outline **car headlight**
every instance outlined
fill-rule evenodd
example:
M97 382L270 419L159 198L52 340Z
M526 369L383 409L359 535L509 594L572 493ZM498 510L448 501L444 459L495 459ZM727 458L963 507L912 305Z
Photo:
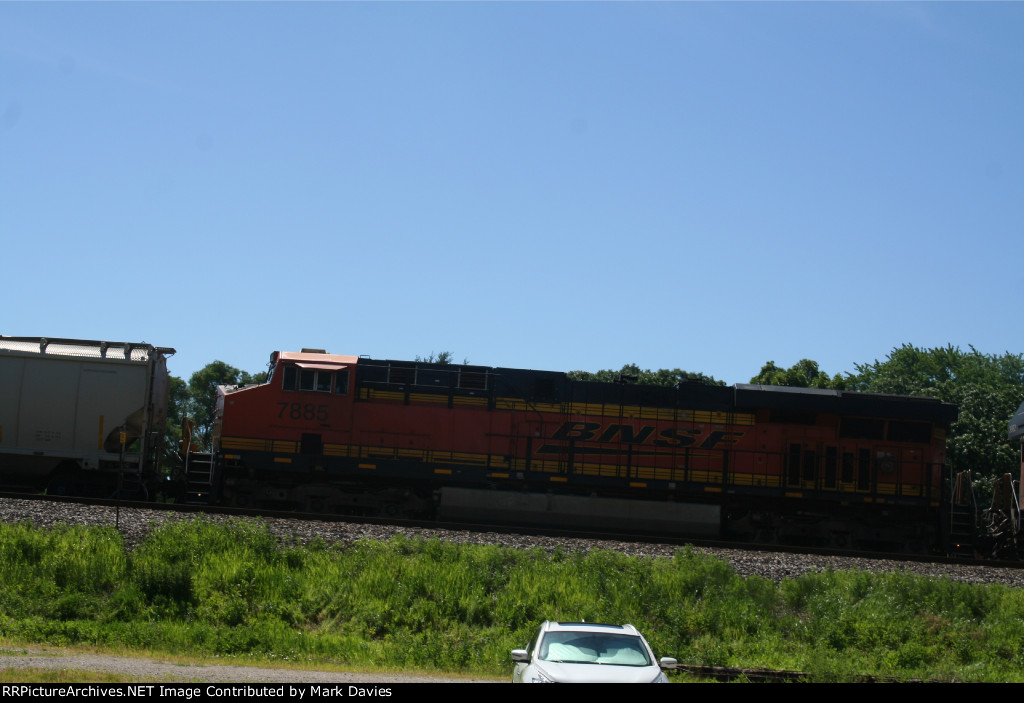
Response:
M664 672L659 672L657 676L650 683L669 683L667 676Z

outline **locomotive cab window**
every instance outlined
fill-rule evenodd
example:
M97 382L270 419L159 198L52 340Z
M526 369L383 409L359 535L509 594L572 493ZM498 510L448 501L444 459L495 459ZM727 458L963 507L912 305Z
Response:
M309 369L300 369L299 376L299 391L313 391L316 387L316 372Z
M335 378L335 388L334 393L344 395L348 393L349 381L349 371L345 369L337 372Z
M331 392L333 385L333 375L331 372L317 371L314 383L314 390L321 392Z
M282 389L292 391L309 391L330 393L334 387L334 375L331 371L302 368L297 368L293 366L284 367ZM346 372L345 387L347 393L347 370Z
M283 383L282 388L285 390L291 390L293 391L297 389L297 369L293 366L284 367L283 378Z

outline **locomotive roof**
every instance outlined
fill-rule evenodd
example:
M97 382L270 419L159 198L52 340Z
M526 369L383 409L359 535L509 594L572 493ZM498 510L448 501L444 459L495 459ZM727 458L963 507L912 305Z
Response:
M320 352L278 352L278 361L285 361L294 362L301 366L303 362L320 367L324 367L328 365L336 365L340 367L355 364L359 361L357 356L329 354Z
M950 422L957 418L958 406L934 398L834 390L746 384L722 386L699 383L681 383L675 387L572 380L563 372L374 359L362 357L357 360L363 370L362 383L418 384L436 389L458 386L461 372L474 373L475 389L547 403L558 402L611 403L665 407L685 407L724 411L764 409L786 411L826 413L923 421ZM403 374L400 381L391 380L387 368L401 368L416 375ZM419 380L420 372L427 372L429 382Z
M951 422L957 418L958 408L955 404L947 403L935 398L927 397L835 390L747 384L735 384L736 405L742 406L823 412L841 412L845 414L875 415L888 417Z
M914 402L926 404L945 404L941 400L926 396L913 396L867 392L783 386L748 384L735 384L734 386L737 390L776 393L797 394L809 396L844 398L854 397L906 402Z

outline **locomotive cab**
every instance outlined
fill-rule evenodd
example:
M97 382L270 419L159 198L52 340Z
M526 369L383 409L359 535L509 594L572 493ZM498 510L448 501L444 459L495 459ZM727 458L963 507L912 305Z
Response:
M338 454L351 440L351 388L358 357L329 354L322 350L304 349L300 352L274 352L271 356L269 377L265 384L218 388L218 403L214 437L214 449L222 475L222 494L228 502L236 505L288 509L317 509L305 499L296 502L295 486L319 483L330 471L330 456Z
M350 383L350 366L355 366L356 358L329 354L322 350L303 349L303 352L274 352L271 357L271 374L268 382L279 381L283 391L330 393L344 396L348 394Z
M303 454L320 453L324 441L339 439L333 435L346 431L349 412L351 380L358 357L328 354L322 350L304 349L300 352L274 352L271 356L269 377L265 385L218 387L217 430L215 437L215 450L229 451L234 443L245 438L273 436L278 441L296 441L309 446L299 452ZM266 446L267 450L272 451L274 446ZM244 448L252 448L249 441Z

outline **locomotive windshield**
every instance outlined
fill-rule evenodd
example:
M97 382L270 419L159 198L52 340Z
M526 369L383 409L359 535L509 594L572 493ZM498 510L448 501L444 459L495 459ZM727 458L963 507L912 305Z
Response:
M349 377L349 372L346 366L333 366L306 364L299 364L284 367L282 389L288 391L305 391L344 394L348 393Z

